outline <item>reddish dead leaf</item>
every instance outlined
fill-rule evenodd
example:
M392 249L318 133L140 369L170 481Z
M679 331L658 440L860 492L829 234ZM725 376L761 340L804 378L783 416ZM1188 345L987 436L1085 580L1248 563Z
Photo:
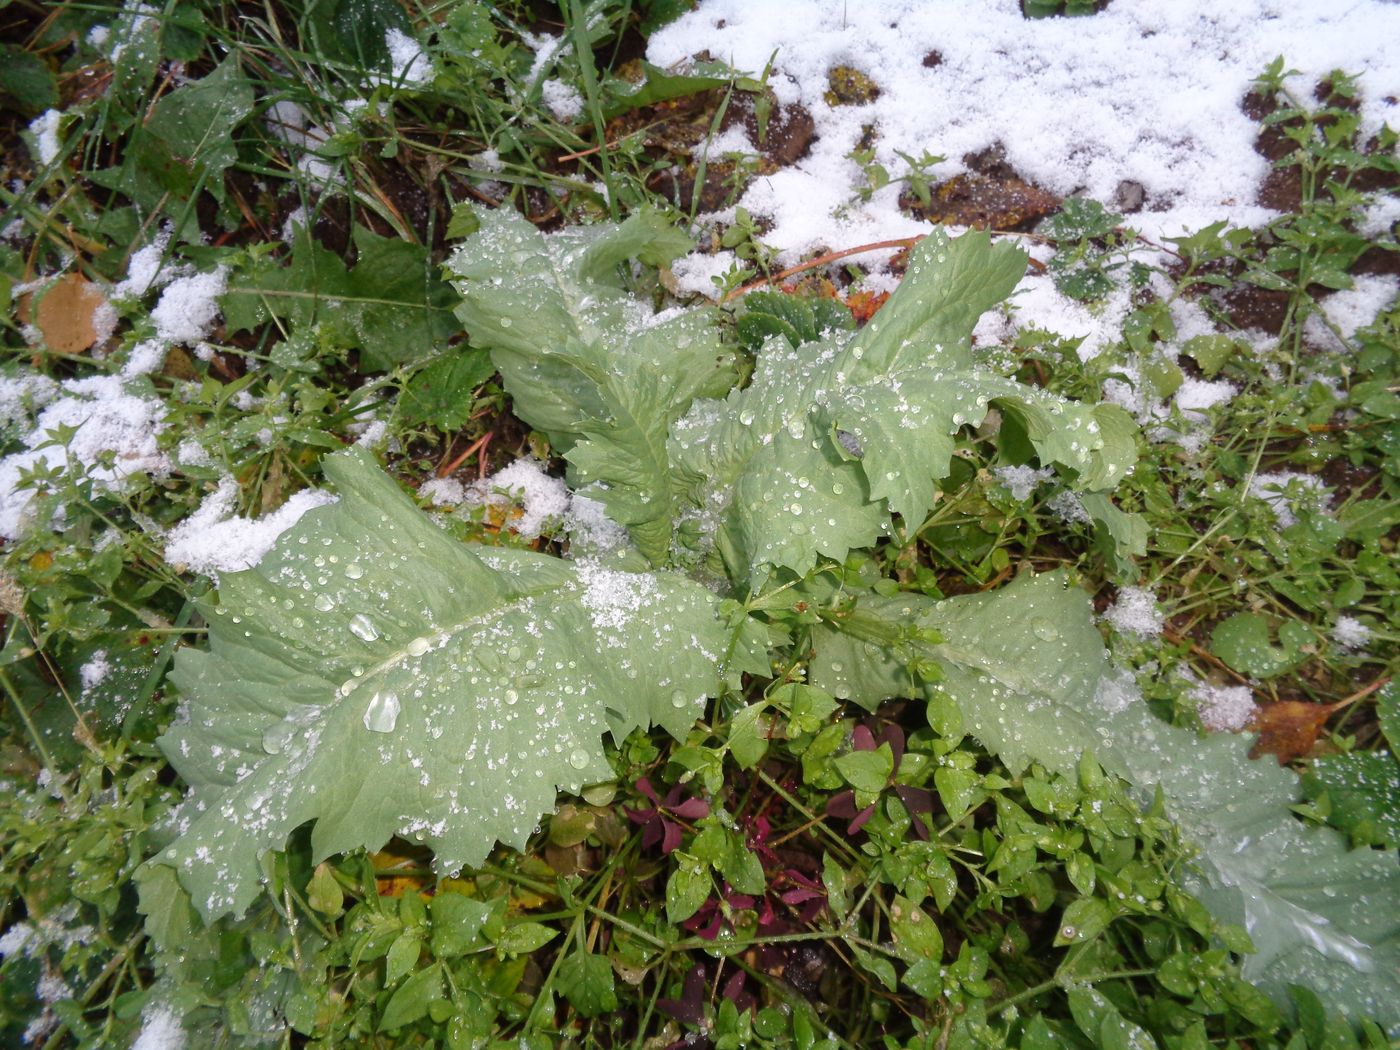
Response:
M1258 757L1264 753L1273 754L1282 765L1311 753L1319 733L1332 713L1347 701L1331 704L1286 700L1258 705L1252 728L1259 734L1251 752L1251 757Z
M890 292L854 291L847 297L846 304L858 324L863 324L869 321L890 297Z
M39 296L36 317L36 323L49 349L56 353L75 354L88 349L106 333L97 312L106 306L106 298L100 290L80 274L71 273L62 277Z

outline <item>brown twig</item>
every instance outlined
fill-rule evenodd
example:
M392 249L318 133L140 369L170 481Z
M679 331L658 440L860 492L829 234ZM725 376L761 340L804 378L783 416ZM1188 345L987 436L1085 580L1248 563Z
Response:
M908 249L918 243L926 235L919 235L914 237L876 242L822 255L747 284L733 290L726 295L722 301L726 302L760 288L785 279L789 277L848 257L873 251L889 249Z
M450 462L437 468L436 474L439 478L448 476L461 466L470 456L483 449L489 442L493 435L493 431L487 431L484 435L471 444L468 448Z

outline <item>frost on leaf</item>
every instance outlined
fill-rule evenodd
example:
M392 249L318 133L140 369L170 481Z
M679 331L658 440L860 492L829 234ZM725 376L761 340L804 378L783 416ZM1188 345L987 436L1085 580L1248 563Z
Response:
M1062 575L1023 576L1001 590L937 601L919 595L861 596L855 608L876 619L934 629L943 641L928 648L944 675L934 686L916 682L896 654L821 624L813 628L812 684L871 709L887 697L908 696L955 703L962 727L1016 771L1034 762L1071 777L1085 752L1138 789L1145 803L1160 786L1168 813L1199 853L1182 883L1221 921L1244 926L1259 950L1243 960L1243 975L1286 1005L1288 984L1304 984L1353 1017L1371 1016L1391 1026L1400 1024L1400 867L1393 853L1352 849L1336 830L1302 826L1289 809L1301 796L1298 778L1270 757L1249 761L1249 740L1230 735L1202 736L1161 722L1144 703L1104 703L1103 683L1115 675L1096 628L1087 596L1065 585ZM946 728L948 716L940 706L937 722Z
M179 837L151 863L172 867L205 920L246 908L260 890L260 857L310 820L315 859L357 848L375 849L396 834L430 845L442 872L481 862L497 841L521 848L542 813L553 811L556 793L612 777L600 738L656 723L681 736L717 689L727 633L714 614L718 599L695 584L666 573L633 574L587 562L572 564L529 552L462 546L431 525L364 451L352 450L323 462L340 500L310 512L252 569L223 576L217 606L204 610L211 626L209 651L181 650L172 677L186 701L186 714L159 742L191 790L178 820Z

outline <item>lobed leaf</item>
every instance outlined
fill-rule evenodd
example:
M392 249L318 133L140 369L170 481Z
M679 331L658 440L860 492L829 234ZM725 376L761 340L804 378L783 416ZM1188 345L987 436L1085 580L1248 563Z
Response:
M179 822L180 836L152 862L173 868L205 919L243 910L259 893L260 857L309 820L314 860L356 848L377 849L395 834L430 845L443 872L481 862L497 841L522 848L540 815L553 810L556 792L611 778L600 736L654 724L682 736L718 686L729 632L717 617L718 599L698 585L666 573L636 574L524 552L462 546L433 526L361 449L323 461L340 499L305 516L254 569L222 577L218 605L207 609L210 649L180 651L172 677L186 701L186 714L158 742L192 790Z
M1083 490L1109 489L1132 467L1135 428L1122 410L1110 405L1081 406L992 373L974 363L970 348L971 330L982 313L1009 295L1025 266L1024 254L981 233L950 239L939 230L916 247L904 280L875 320L849 339L835 334L793 345L785 336L770 337L760 352L751 383L719 404L699 402L673 430L670 454L682 476L691 480L685 497L735 583L756 587L774 566L805 574L821 555L836 560L889 532L891 512L916 527L934 505L937 480L947 476L958 430L980 425L993 404L1013 419L1029 455L1067 467Z

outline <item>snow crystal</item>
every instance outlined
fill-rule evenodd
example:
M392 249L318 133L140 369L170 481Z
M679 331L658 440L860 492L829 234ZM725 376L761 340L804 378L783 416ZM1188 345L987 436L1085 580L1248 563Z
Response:
M574 494L565 521L565 526L570 535L571 546L585 549L593 553L601 553L622 548L628 541L628 534L625 528L607 517L605 505L600 501L581 494Z
M0 537L15 539L24 531L34 491L20 488L23 475L41 467L65 473L71 466L99 486L113 491L121 488L126 479L139 473L162 475L169 471L169 460L158 450L157 437L164 425L165 408L159 400L127 391L122 377L113 375L66 381L61 386L62 395L42 410L32 431L24 438L25 448L0 460ZM63 428L72 432L65 448L51 436Z
M60 152L59 127L63 114L60 110L50 109L29 123L29 131L36 137L35 148L37 158L41 164L47 166L55 160Z
M93 653L92 657L80 667L79 672L80 681L82 692L86 693L95 688L105 680L113 670L106 649L99 649Z
M179 1016L167 1006L161 1005L146 1011L143 1015L143 1025L136 1039L132 1045L131 1050L184 1050L186 1043L186 1035Z
M422 49L417 40L395 28L391 28L386 32L385 43L392 65L392 75L388 83L394 86L413 87L429 83L433 80L435 74L431 61Z
M1201 683L1192 687L1189 695L1198 704L1198 714L1203 725L1212 731L1239 731L1247 727L1253 719L1256 709L1251 690L1243 686L1227 687Z
M1094 700L1097 705L1110 713L1115 713L1123 710L1143 698L1132 672L1125 668L1114 668L1101 677L1096 688Z
M170 532L165 551L166 562L218 579L218 573L238 571L252 567L270 550L280 536L294 525L310 510L336 502L336 497L324 491L309 489L294 494L277 510L258 519L249 519L233 515L238 496L238 485L232 477L225 477L192 515Z
M621 572L604 568L594 563L583 561L577 564L578 577L584 588L579 601L589 612L594 628L599 631L622 631L628 626L636 613L658 594L656 579L650 575Z
M1163 629L1165 618L1157 606L1155 595L1147 588L1126 586L1120 588L1116 602L1105 611L1104 619L1120 633L1132 634L1144 639L1157 637Z
M418 493L419 497L430 501L433 505L440 506L455 505L461 503L465 498L466 492L462 483L454 479L448 478L433 478L419 486Z
M527 458L518 460L495 474L474 484L466 494L466 502L475 505L486 505L503 510L516 503L523 513L509 523L516 533L526 539L536 539L549 521L562 521L569 507L570 493L564 481L547 475L539 461Z
M85 39L89 46L99 50L106 43L110 36L110 30L108 26L104 25L94 25L89 31Z
M541 97L543 102L557 120L564 122L570 122L578 118L583 111L584 100L576 89L559 79L550 79L541 84Z
M1371 628L1356 618L1346 615L1342 615L1337 618L1332 630L1332 638L1340 648L1352 650L1358 650L1366 647L1371 635Z
M171 343L196 343L207 335L219 313L217 298L225 293L227 285L227 269L221 266L215 270L176 279L164 290L156 307L152 310L151 317L156 324L159 337Z
M1284 471L1259 474L1250 479L1246 494L1268 504L1273 512L1280 527L1288 528L1297 522L1294 499L1298 498L1318 509L1325 508L1328 499L1322 479L1316 476ZM1295 495L1289 495L1290 489Z
M0 957L9 957L23 951L33 938L34 930L29 924L21 922L9 927L0 937Z
M1091 523L1092 519L1078 495L1070 489L1062 489L1051 497L1046 503L1047 508L1066 524L1084 524Z
M162 265L172 234L171 229L167 226L153 241L134 252L128 262L127 277L113 288L113 296L117 298L138 298L153 288L162 286L178 275L178 268L163 269Z
M1035 469L1024 465L1018 466L1006 466L995 468L993 472L1018 502L1028 500L1038 485L1053 478L1055 473L1052 468Z
M1346 341L1354 339L1357 330L1372 323L1380 312L1394 303L1400 291L1400 277L1381 275L1357 275L1353 280L1353 288L1336 292L1320 301L1321 312ZM1344 345L1319 314L1310 314L1304 325L1304 335L1315 345L1330 352L1344 349Z

